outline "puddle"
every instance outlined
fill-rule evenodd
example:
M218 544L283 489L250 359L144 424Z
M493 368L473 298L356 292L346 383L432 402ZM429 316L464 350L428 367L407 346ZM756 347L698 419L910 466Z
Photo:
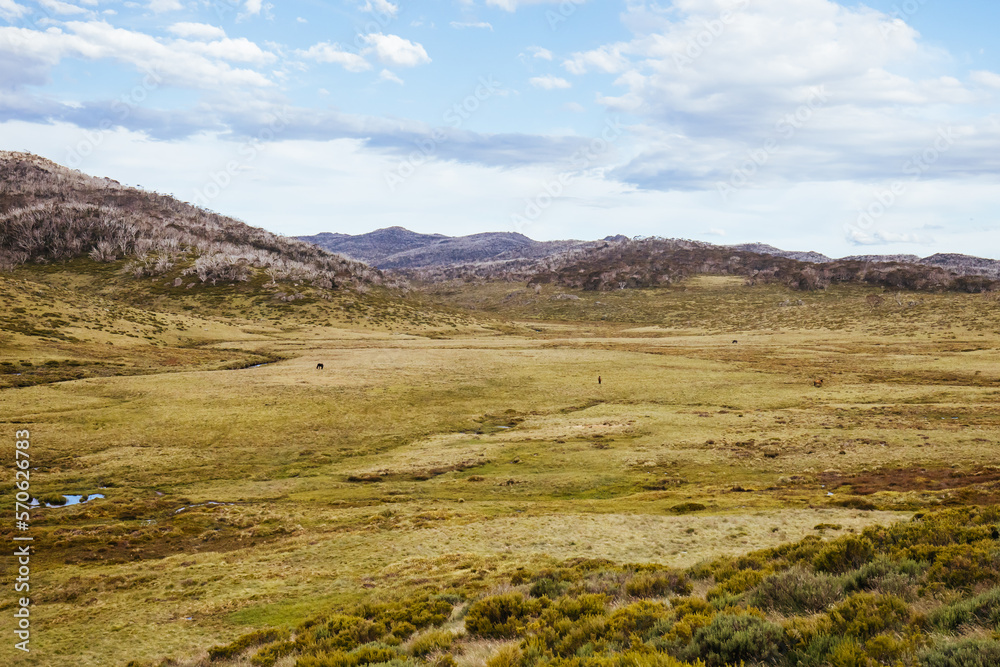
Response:
M62 504L55 504L45 503L45 507L51 508L56 507L63 507L86 503L92 500L105 498L104 494L92 494L88 495L65 495L61 496L67 501ZM41 506L41 502L36 498L33 497L29 505L33 507L37 507Z
M228 503L222 502L208 501L208 502L181 507L173 512L176 514L188 509L196 507L207 506L234 505L236 503Z

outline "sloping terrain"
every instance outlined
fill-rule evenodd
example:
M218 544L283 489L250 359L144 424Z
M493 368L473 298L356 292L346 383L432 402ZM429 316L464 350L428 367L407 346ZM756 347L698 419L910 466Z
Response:
M100 263L128 259L127 271L137 279L171 275L178 287L189 284L188 276L198 284L238 283L250 281L255 275L264 274L273 281L307 282L321 289L382 283L382 274L365 265L325 251L311 244L281 236L193 206L164 195L122 186L113 180L92 177L29 154L2 152L0 156L0 271L28 263L59 262L87 256Z
M326 249L365 262L382 269L397 269L404 270L513 260L538 259L577 248L593 247L595 242L563 241L538 242L518 233L504 232L477 234L459 237L419 234L400 227L391 227L360 235L326 234L297 237Z

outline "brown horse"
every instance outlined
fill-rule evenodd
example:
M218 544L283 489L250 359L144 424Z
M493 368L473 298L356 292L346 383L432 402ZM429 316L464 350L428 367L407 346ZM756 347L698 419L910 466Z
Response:
M318 363L316 367L317 370L323 370L324 368L324 367L323 363Z
M818 388L823 387L824 382L823 378L818 378L820 379L816 379L813 381L814 387Z

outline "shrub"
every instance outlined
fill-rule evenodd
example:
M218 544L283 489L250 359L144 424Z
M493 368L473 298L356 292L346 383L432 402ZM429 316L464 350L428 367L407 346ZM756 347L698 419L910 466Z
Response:
M455 635L449 631L439 630L432 630L417 637L412 643L410 647L411 654L418 657L423 657L437 651L446 651L450 649L455 639Z
M976 624L994 627L1000 625L1000 588L995 588L984 593L969 599L960 601L936 610L931 616L931 623L936 626L948 631L957 630L960 626Z
M510 593L485 598L474 603L470 606L465 619L465 625L468 632L486 638L514 638L523 632L527 621L538 613L542 607L538 601L525 599L520 593Z
M967 588L982 582L1000 583L1000 555L993 544L985 544L981 542L973 544L958 544L946 546L938 551L933 564L927 572L927 579L931 581L940 581L950 588Z
M559 597L565 590L568 584L560 582L548 577L544 577L534 582L529 591L529 595L533 597L548 597L553 599Z
M697 630L690 644L683 652L682 657L688 659L702 658L709 667L716 667L743 662L757 663L761 662L772 663L777 661L785 648L784 632L781 627L756 616L746 615L717 614L709 625Z
M912 560L892 561L885 557L880 557L845 575L844 580L844 590L849 593L860 591L875 591L904 598L911 598L913 594L913 585L916 579L926 566Z
M624 641L632 634L644 636L656 626L658 622L667 616L668 610L664 604L641 601L615 610L611 615L608 621L608 629L614 636L615 640Z
M686 502L674 506L669 509L675 513L680 514L684 514L702 511L706 510L708 508L704 504L693 502Z
M564 597L557 601L555 609L561 615L569 619L574 621L586 616L603 615L606 610L606 596L599 594L585 594L575 597Z
M501 647L486 663L487 667L519 667L522 655L520 650L516 644L509 644Z
M893 596L859 593L850 597L832 610L829 615L834 630L838 634L861 638L867 638L886 631L899 631L910 622L912 616L909 606L902 600Z
M288 631L283 629L267 629L253 632L242 636L228 645L212 647L208 651L210 660L214 661L224 659L230 659L240 654L249 648L285 639L288 637Z
M335 649L350 650L381 638L385 633L385 626L357 616L335 615L328 620L326 624L314 632L314 636L318 639L323 639L324 645Z
M665 572L639 572L626 583L625 590L629 596L640 598L663 597L672 594L688 595L691 591L691 585L683 574L669 571Z
M796 566L788 570L767 577L748 595L748 603L752 606L788 614L808 614L823 611L844 597L839 578L827 574L811 572L800 566Z
M918 658L918 662L921 667L993 667L1000 664L1000 642L992 640L974 639L969 639L963 641L944 645L921 653Z
M737 596L754 587L761 583L765 575L761 572L757 570L739 570L727 578L717 586L713 587L708 593L708 599L720 598L728 596Z
M875 552L872 542L866 538L854 536L848 536L834 541L818 552L813 561L814 568L819 571L837 574L845 573L860 567L869 561Z
M855 639L849 637L840 639L832 647L827 658L829 662L830 667L868 667L869 661L867 656L864 650Z
M906 643L890 635L881 634L867 641L865 647L866 653L871 657L883 664L890 664L893 660L898 660L907 649Z
M256 667L273 667L278 660L294 652L298 647L297 643L290 641L283 641L264 647L251 657L250 662Z

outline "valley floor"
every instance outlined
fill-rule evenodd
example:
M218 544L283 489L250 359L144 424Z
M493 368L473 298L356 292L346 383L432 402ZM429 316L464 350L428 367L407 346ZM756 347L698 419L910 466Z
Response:
M332 608L468 572L499 573L582 557L684 568L721 555L740 554L816 535L826 539L905 519L933 507L995 504L1000 490L994 447L1000 435L1000 358L992 305L981 299L961 307L982 308L988 325L932 328L915 321L884 329L864 314L852 327L768 326L685 328L652 322L574 321L562 315L464 326L433 334L404 327L301 323L287 329L205 318L197 345L117 345L114 360L131 365L129 374L93 373L0 390L0 412L4 426L3 466L11 470L14 430L31 429L33 495L43 499L69 494L105 496L85 503L34 511L33 634L30 658L0 645L0 663L97 666L199 660L206 648L262 627L293 625ZM109 349L103 341L39 341L37 333L9 330L0 351L11 369L44 367L45 357L94 365ZM4 616L12 614L12 573L7 568L2 580ZM6 474L0 511L13 513L13 482ZM4 520L0 536L9 543L15 530Z

